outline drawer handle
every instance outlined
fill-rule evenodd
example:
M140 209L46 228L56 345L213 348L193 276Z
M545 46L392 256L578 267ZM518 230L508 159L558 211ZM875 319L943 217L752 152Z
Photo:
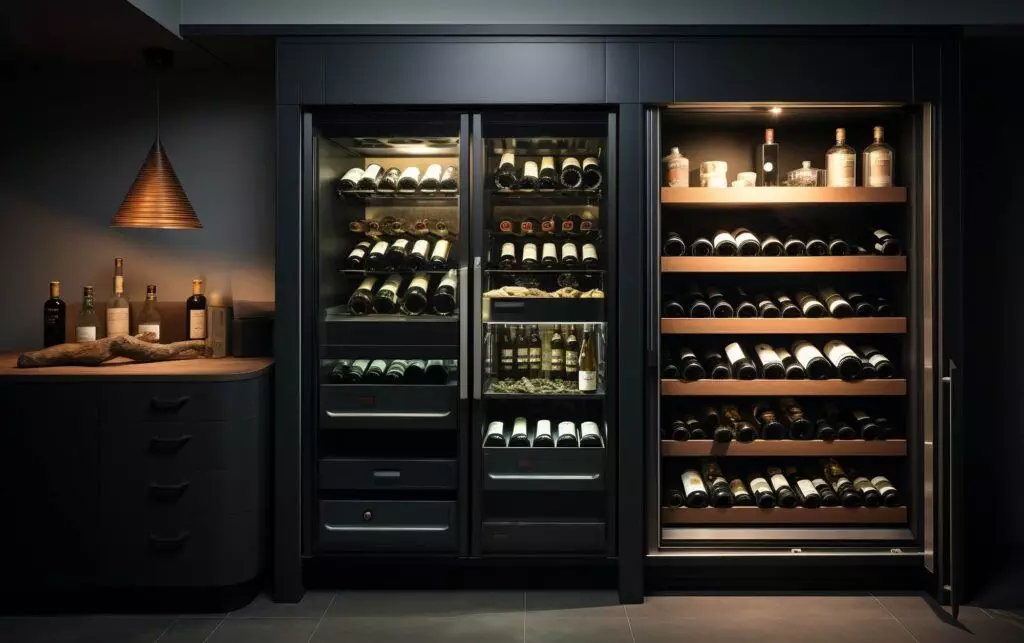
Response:
M190 535L188 531L184 531L175 536L158 536L150 533L149 540L150 547L154 552L165 553L172 553L180 550Z
M173 502L179 500L190 485L190 481L185 481L178 484L172 484L168 485L153 483L149 484L149 492L151 499L161 502Z
M391 481L399 479L401 476L401 471L397 470L373 470L373 477L376 479L388 480Z
M488 477L493 480L534 480L557 481L590 481L600 479L601 473L587 474L505 474L489 473Z
M173 454L178 452L193 436L187 434L178 437L172 438L151 437L150 442L150 451L165 454Z
M180 410L186 403L190 401L191 397L186 395L175 399L162 399L155 397L151 399L151 406L154 410L159 411L171 412Z
M384 418L427 419L437 419L449 417L452 411L436 412L348 412L326 411L326 415L330 418Z
M450 530L450 525L421 525L399 526L361 525L337 525L329 523L324 523L325 529L330 532L365 532L369 531L384 532L445 532Z

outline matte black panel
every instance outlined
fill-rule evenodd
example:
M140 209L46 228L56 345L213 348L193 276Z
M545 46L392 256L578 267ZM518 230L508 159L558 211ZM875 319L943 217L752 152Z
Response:
M639 91L638 102L649 104L670 103L674 100L674 66L675 62L674 53L674 45L670 42L656 42L652 43L639 43L639 66L638 71Z
M483 448L484 488L488 490L547 491L592 491L604 489L605 448L539 448L499 447L501 448Z
M936 102L940 101L942 88L941 78L943 58L941 41L930 40L915 42L913 46L913 99L914 103Z
M323 45L316 43L279 43L277 49L277 102L281 105L324 105L324 68Z
M319 428L343 430L354 429L456 429L458 417L458 387L441 385L342 384L338 385L321 385L320 390L320 412L317 424Z
M449 42L339 43L326 46L325 101L330 104L404 104L471 103L484 104L563 103L597 103L605 101L605 55L603 43ZM369 70L360 65L365 61L373 61Z
M320 502L319 544L326 551L406 551L411 552L454 551L458 545L456 503L447 501L328 500Z
M258 403L259 385L258 379L248 381L213 383L196 381L192 382L152 383L123 383L118 386L107 386L103 388L102 421L159 422L181 422L214 421L254 417L260 411Z
M638 67L639 63L639 45L635 43L607 43L605 47L606 73L606 101L610 103L631 103L638 101L639 91Z
M486 521L482 527L482 549L487 552L515 553L592 552L600 552L605 546L605 522L576 522Z
M419 490L456 489L459 475L457 460L435 458L413 459L328 458L322 458L319 462L319 488L324 489L347 490Z

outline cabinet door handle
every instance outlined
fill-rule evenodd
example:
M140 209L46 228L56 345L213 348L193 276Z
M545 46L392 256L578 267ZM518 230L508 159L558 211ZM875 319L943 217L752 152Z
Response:
M436 412L352 412L324 411L329 418L384 418L407 419L437 419L449 417L452 411Z
M450 529L450 525L420 525L398 526L356 525L338 525L325 523L324 528L330 532L367 532L371 531L380 532L444 532Z
M600 479L601 473L585 474L538 474L518 473L510 474L488 473L488 477L493 480L516 480L561 481L591 481Z
M157 411L176 411L181 409L186 403L190 401L191 396L186 395L175 399L163 399L156 397L151 398L151 407Z
M165 554L174 553L180 551L184 544L190 536L190 532L186 531L182 531L177 536L160 536L153 534L149 534L149 544L150 548L153 552Z
M401 476L401 471L397 470L374 470L372 475L375 479L390 480L398 480Z
M151 499L161 502L174 502L182 497L190 484L190 481L184 481L177 484L163 484L151 483L149 486L149 494Z
M172 438L151 437L150 442L150 452L166 454L173 454L178 452L192 437L189 433L178 437Z

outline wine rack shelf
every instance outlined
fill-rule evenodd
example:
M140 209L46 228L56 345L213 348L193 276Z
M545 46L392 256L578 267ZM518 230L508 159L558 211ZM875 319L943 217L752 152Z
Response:
M402 190L394 192L365 190L338 190L337 194L341 199L376 205L396 205L409 206L424 205L447 206L453 207L458 205L458 191L406 191Z
M884 379L855 381L831 380L714 380L708 379L689 382L662 379L661 384L661 392L663 396L802 396L905 396L907 391L907 381L902 379Z
M868 256L789 257L722 257L718 256L704 257L662 257L661 262L662 273L837 273L907 272L906 256Z
M753 507L707 508L698 509L684 508L663 508L661 510L661 524L725 525L730 524L741 525L745 524L764 525L827 525L850 524L892 524L907 523L907 507L846 508L842 507L821 507L813 509L799 508L785 509L781 508L765 509Z
M741 442L718 443L712 440L695 440L683 441L661 440L661 455L668 457L735 456L831 456L835 457L858 456L907 456L907 441L900 439L866 441L862 440L839 440L833 441L811 440L757 440L745 443Z
M902 187L881 188L789 187L700 188L678 188L662 187L661 192L661 202L666 205L693 206L722 204L753 205L825 204L838 204L907 203L907 189Z
M665 334L859 334L905 334L907 329L906 317L861 317L843 319L825 318L662 318L661 323L661 332Z

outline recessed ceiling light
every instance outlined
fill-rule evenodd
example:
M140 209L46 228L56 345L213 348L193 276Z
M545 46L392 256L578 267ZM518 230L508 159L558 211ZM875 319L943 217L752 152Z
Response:
M770 113L774 115L778 115L782 113L782 108L778 106L776 106L769 109Z

